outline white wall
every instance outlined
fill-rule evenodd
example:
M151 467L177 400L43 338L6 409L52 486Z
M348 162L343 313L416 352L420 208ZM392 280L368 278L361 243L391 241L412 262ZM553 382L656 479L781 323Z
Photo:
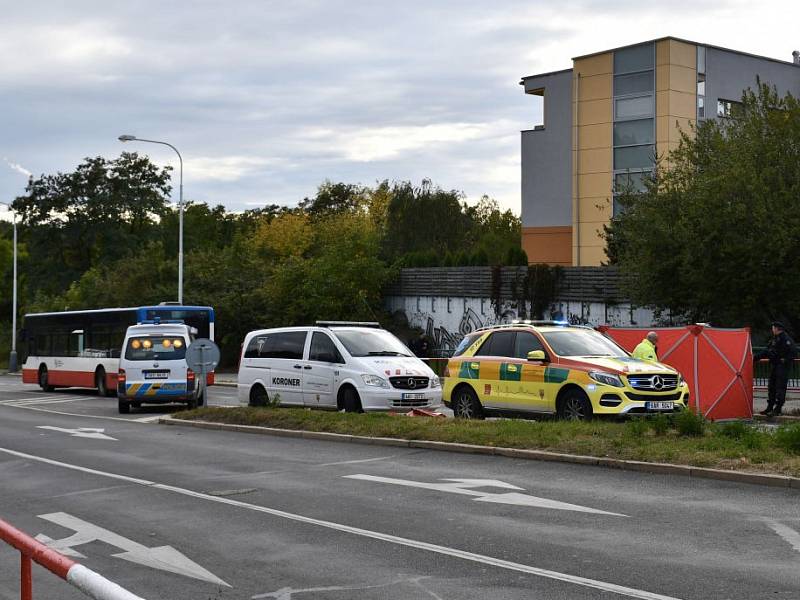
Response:
M422 296L387 296L385 300L386 309L392 313L399 311L404 312L410 326L424 330L433 342L436 350L451 352L465 335L480 327L510 322L519 315L516 303L508 302L502 303L497 315L489 298L440 297ZM546 318L564 318L574 324L629 326L649 327L655 323L653 311L643 308L632 309L629 304L609 305L604 303L556 301Z

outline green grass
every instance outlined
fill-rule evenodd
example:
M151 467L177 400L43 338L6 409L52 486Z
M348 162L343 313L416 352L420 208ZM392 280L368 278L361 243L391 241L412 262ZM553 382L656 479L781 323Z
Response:
M469 421L460 419L414 418L384 414L351 414L290 408L220 408L216 407L176 413L176 418L319 432L327 432L364 436L452 442L499 447L530 449L653 462L664 462L687 465L800 476L800 425L783 426L775 432L761 431L743 423L713 424L690 414L651 419L638 418L623 422L600 420L582 422L513 420Z

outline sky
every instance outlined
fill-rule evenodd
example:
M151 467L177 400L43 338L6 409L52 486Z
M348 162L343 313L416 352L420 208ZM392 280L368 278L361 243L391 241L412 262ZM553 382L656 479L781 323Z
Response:
M518 84L522 76L570 68L572 57L669 35L789 61L800 44L800 5L795 2L674 0L668 3L578 1L454 0L289 0L165 1L0 0L0 203L22 194L29 176L73 171L87 156L115 157L125 150L148 154L156 164L177 166L177 158L168 147L116 140L122 134L166 141L177 147L184 159L184 198L239 211L274 203L293 207L326 180L372 185L381 180L430 180L444 188L463 191L469 203L486 194L519 215L520 206L520 132L541 122L541 105Z

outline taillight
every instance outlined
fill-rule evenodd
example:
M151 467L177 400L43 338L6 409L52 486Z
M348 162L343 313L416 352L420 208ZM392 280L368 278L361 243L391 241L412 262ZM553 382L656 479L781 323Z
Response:
M191 369L187 369L187 374L186 374L188 383L189 382L194 382L195 380L195 374L193 370Z
M125 384L126 380L126 375L125 370L120 368L117 375L117 380L118 384Z

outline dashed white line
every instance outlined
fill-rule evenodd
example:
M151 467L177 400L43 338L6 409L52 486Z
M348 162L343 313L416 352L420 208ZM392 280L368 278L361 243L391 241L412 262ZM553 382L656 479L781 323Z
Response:
M800 552L800 533L789 527L779 522L770 519L766 519L766 522L771 529L792 546L795 551Z
M216 497L208 494L174 486L167 485L114 473L101 471L20 452L0 447L0 451L10 455L51 465L137 484L186 496L232 506L281 518L412 548L523 573L644 600L680 600L674 597L659 594L606 582L545 569L452 548L314 518L223 497Z

